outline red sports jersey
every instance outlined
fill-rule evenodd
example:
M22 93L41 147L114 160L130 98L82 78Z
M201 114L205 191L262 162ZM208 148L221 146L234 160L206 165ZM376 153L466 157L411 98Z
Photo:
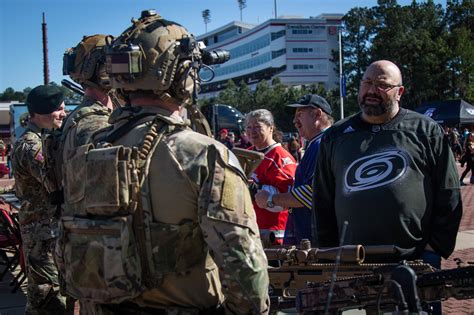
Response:
M270 185L274 187L281 193L288 192L293 184L297 165L292 155L278 143L271 146L264 152L265 156L263 161L259 165L251 176L259 185ZM277 239L277 243L280 244L283 237L288 216L288 208L280 212L271 212L265 209L259 208L254 201L253 205L256 213L257 221L262 237L265 233L274 232ZM252 146L250 150L256 150Z

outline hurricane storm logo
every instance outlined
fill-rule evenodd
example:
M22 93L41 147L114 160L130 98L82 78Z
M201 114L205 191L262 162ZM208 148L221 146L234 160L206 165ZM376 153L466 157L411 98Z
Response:
M407 160L402 151L396 150L391 150L371 155L360 158L351 163L345 174L344 181L345 188L351 192L365 190L386 185L393 182L402 176L407 171Z

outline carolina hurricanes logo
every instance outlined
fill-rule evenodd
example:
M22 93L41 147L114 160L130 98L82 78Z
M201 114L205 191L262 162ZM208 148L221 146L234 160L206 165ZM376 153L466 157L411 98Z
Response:
M395 181L399 178L406 172L408 163L406 158L402 151L396 150L392 150L363 157L351 163L345 174L344 182L345 188L351 192L365 190L386 185Z

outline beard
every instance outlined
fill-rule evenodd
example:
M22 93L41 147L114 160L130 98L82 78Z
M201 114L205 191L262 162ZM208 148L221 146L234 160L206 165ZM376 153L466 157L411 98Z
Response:
M359 103L360 109L368 116L382 116L391 111L395 108L397 103L395 98L390 98L386 100L382 99L379 95L373 94L366 94ZM380 100L378 104L367 104L366 101L368 97Z

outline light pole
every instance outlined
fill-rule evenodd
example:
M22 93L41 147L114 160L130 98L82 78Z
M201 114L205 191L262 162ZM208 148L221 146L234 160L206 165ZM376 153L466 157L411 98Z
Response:
M344 117L344 106L345 86L345 80L343 74L342 67L343 69L342 50L342 27L339 27L338 38L339 36L339 69L340 89L340 118L343 119Z

